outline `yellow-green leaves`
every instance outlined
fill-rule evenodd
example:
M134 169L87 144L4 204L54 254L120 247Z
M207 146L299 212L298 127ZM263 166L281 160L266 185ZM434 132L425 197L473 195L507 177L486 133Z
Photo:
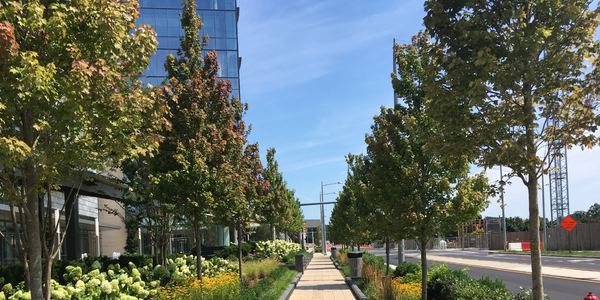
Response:
M138 79L156 48L156 40L151 30L130 30L137 14L135 1L47 1L44 6L38 1L5 1L0 8L0 126L0 165L5 167L6 176L0 176L1 185L0 198L19 194L18 185L11 182L25 182L26 198L39 200L38 193L46 193L48 188L82 175L73 170L101 170L117 165L126 156L148 153L160 138L152 129L159 125L161 119L152 117L163 110L161 102L151 98L150 93L143 92ZM32 282L33 298L41 299L41 282ZM46 239L35 238L25 243L40 248L39 242ZM44 256L37 251L35 257ZM21 176L29 179L22 181Z

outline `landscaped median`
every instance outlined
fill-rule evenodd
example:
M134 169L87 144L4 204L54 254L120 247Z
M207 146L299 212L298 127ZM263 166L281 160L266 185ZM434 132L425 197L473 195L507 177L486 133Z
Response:
M91 257L74 261L55 261L56 265L52 274L52 299L65 300L87 299L93 300L188 299L232 300L237 299L267 299L276 300L281 298L294 282L298 281L300 273L287 267L286 262L296 254L309 255L299 245L278 241L242 245L247 250L243 259L243 278L240 282L237 256L229 255L235 251L229 248L217 253L215 257L209 260L202 259L203 281L196 280L196 257L189 255L170 255L165 266L151 264L154 256L140 255L123 255L117 261L106 257ZM31 300L29 293L24 291L24 283L17 281L20 270L18 264L0 268L0 300Z
M354 284L360 292L354 292L356 299L363 300L369 299L374 300L392 299L401 300L416 300L421 299L421 265L407 262L402 263L395 269L390 269L389 276L385 276L386 266L382 257L375 256L367 252L363 252L361 270L362 277L354 280L350 278L347 250L340 250L332 260L336 266L344 276L352 289ZM507 290L504 283L500 280L492 280L488 277L474 279L468 275L468 268L457 270L451 270L444 264L438 265L434 263L428 268L427 279L427 291L428 299L445 300L461 299L466 300L476 299L499 300L526 300L533 299L531 292L524 290L515 295Z

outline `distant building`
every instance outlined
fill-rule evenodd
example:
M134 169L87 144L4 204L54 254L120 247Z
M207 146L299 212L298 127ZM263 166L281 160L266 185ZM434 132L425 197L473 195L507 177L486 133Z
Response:
M201 19L204 28L198 33L202 36L206 34L209 38L208 44L203 51L203 56L208 51L217 50L219 64L221 68L218 77L222 79L230 80L232 84L234 97L240 98L239 70L241 63L238 50L238 33L237 26L239 14L239 9L235 0L197 0L197 12ZM140 0L141 14L136 23L137 25L148 24L156 31L159 44L157 53L151 57L151 62L148 69L143 73L142 80L153 85L158 86L165 78L166 74L164 63L167 55L171 53L177 57L177 51L180 47L180 36L184 35L180 20L180 16L183 7L181 0Z
M123 187L106 180L102 175L89 172L94 181L84 181L79 192L79 197L75 197L75 193L71 193L70 185L64 184L59 184L60 190L51 192L52 201L50 208L44 206L44 211L52 210L51 214L60 225L60 233L66 236L58 259L67 259L71 260L81 258L82 253L93 256L111 256L115 252L124 253L126 237L125 225L120 218L102 211L106 205L114 209L119 209L118 205L113 201L123 194L119 189ZM4 200L0 200L0 229L7 238L8 243L0 238L0 266L18 262L18 253L13 252L13 247L17 250L15 236L16 232L10 214L10 209ZM74 203L67 206L66 210L59 214L60 210L66 202ZM72 219L65 234L65 229L69 215Z
M238 26L239 11L236 0L196 0L197 12L203 24L203 29L199 32L200 36L208 35L209 39L202 52L203 57L209 51L216 50L220 69L218 78L231 81L234 96L240 98L239 70L241 63L238 50ZM184 35L180 20L183 7L182 0L140 0L140 16L135 25L148 24L156 31L158 43L158 49L156 54L152 56L148 70L144 71L141 78L144 82L157 86L161 84L167 74L164 65L167 54L177 55L177 51L180 47L180 37ZM218 226L213 226L210 240L205 241L207 246L221 247L230 245L230 242L235 242L235 232L226 227ZM192 248L190 234L186 229L173 231L171 242L171 251L176 253L187 252ZM142 231L142 252L150 254L152 250L148 237Z

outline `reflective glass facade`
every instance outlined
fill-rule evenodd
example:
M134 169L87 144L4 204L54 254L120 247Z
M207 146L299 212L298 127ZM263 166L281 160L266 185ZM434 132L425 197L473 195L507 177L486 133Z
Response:
M203 55L206 51L217 50L220 69L219 78L230 80L236 97L240 98L239 87L239 61L237 31L237 10L236 0L197 0L197 12L203 24L203 28L199 35L207 34L209 38L208 45L204 48ZM159 85L166 75L164 64L165 58L169 53L176 54L180 44L179 37L184 34L180 22L180 15L182 11L182 0L140 0L140 17L137 21L137 25L142 24L149 24L156 31L159 44L157 52L152 58L148 69L143 74L142 80L153 85Z

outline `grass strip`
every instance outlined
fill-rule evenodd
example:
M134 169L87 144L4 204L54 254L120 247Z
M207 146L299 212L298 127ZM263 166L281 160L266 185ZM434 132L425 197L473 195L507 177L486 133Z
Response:
M267 300L277 300L289 286L289 285L297 274L297 272L282 267L277 269L265 278L261 280L254 286L240 292L233 300L252 300L256 299Z

